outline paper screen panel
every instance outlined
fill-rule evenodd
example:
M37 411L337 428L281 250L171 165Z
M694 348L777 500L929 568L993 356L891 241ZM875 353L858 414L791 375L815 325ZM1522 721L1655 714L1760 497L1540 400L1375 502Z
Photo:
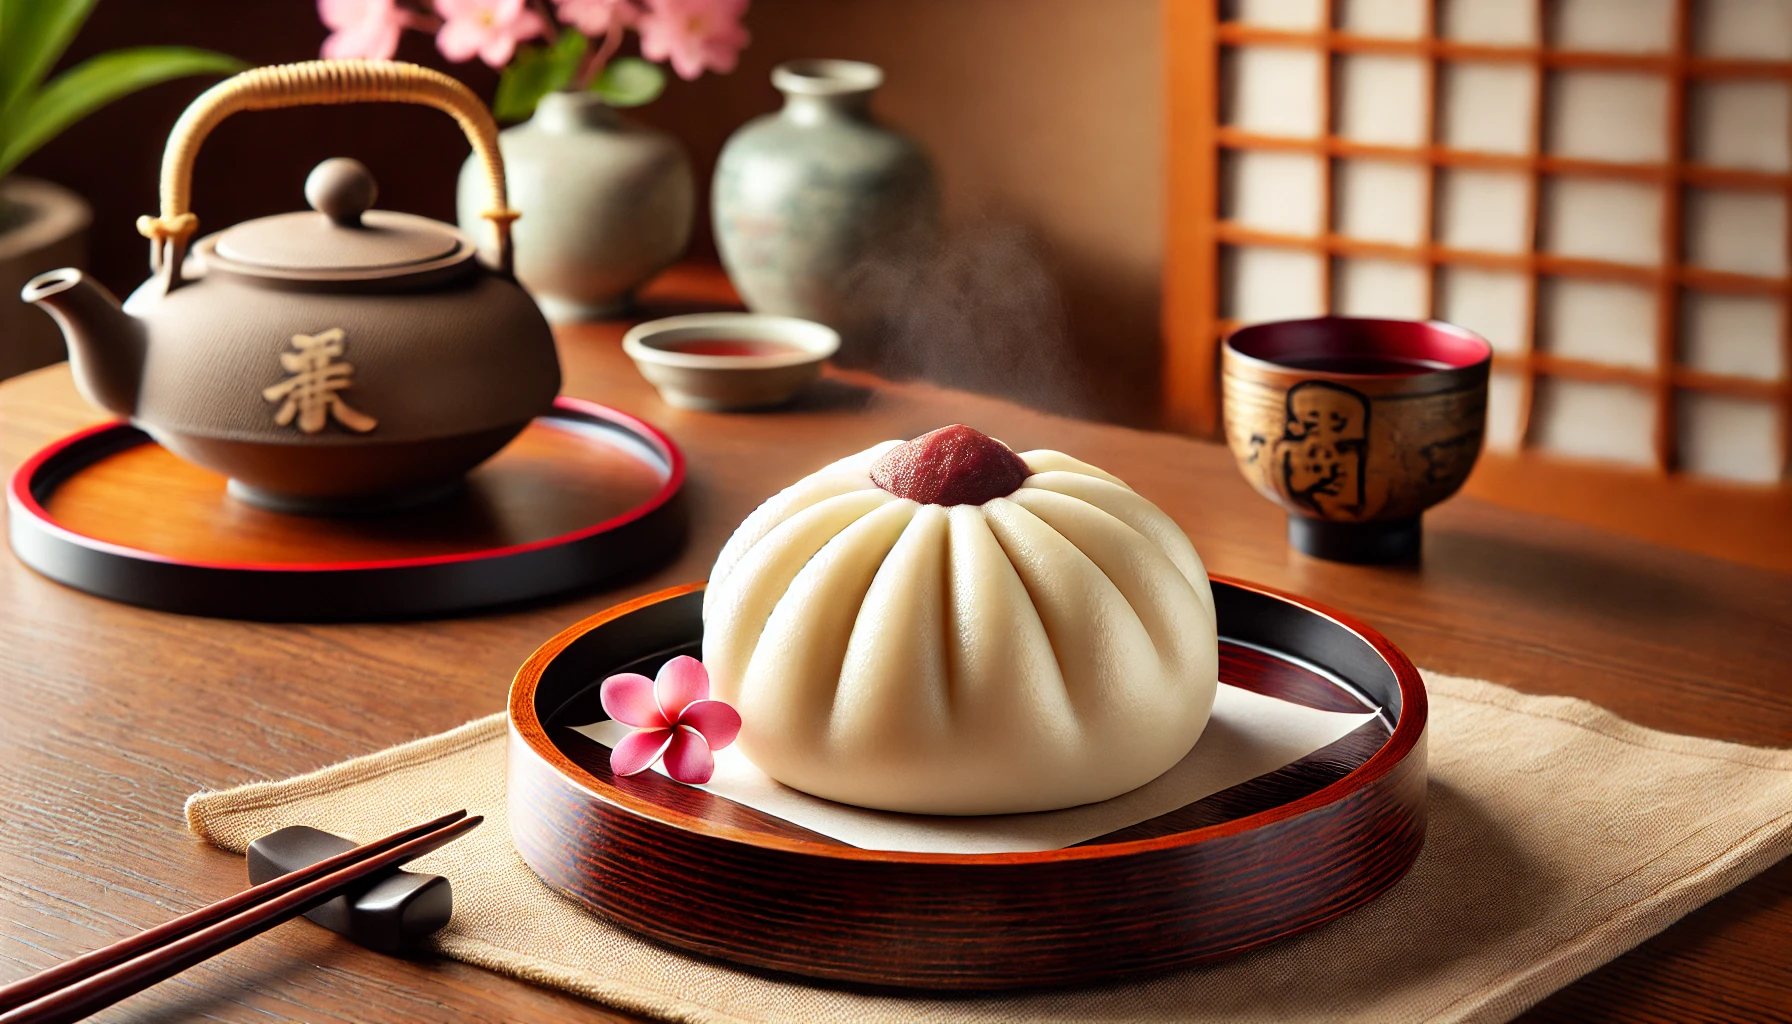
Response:
M1493 270L1472 266L1446 266L1440 269L1437 281L1437 317L1469 329L1489 341L1497 355L1523 356L1531 334L1533 279L1526 274L1507 270Z
M1772 382L1787 377L1786 352L1780 340L1787 334L1784 305L1770 297L1684 291L1681 302L1680 364L1703 373Z
M1693 28L1694 51L1699 55L1720 58L1792 61L1792 0L1701 0Z
M1312 154L1246 150L1223 153L1220 171L1220 214L1225 220L1267 232L1310 235L1321 231L1323 167L1321 158Z
M1413 56L1370 54L1342 54L1334 59L1334 105L1337 135L1356 142L1408 147L1424 145L1429 135L1427 102L1429 63Z
M1668 120L1670 81L1656 73L1562 70L1548 77L1544 151L1553 156L1624 163L1659 164L1667 160L1670 147Z
M1242 246L1229 249L1222 254L1221 281L1225 302L1223 313L1231 321L1242 324L1317 316L1325 313L1323 260L1317 255L1278 247Z
M1429 278L1422 266L1410 262L1362 257L1334 259L1333 268L1334 312L1347 316L1402 319L1425 319L1429 303Z
M1722 80L1693 83L1689 93L1688 151L1692 162L1720 167L1781 173L1792 170L1792 83L1772 80Z
M1324 26L1326 6L1323 0L1230 0L1222 5L1223 16L1236 23L1271 28L1317 30Z
M1342 30L1370 37L1396 39L1419 39L1425 35L1430 15L1431 0L1337 0L1339 13L1338 24Z
M1776 410L1770 402L1690 391L1681 393L1678 420L1681 466L1689 473L1745 483L1772 484L1779 479L1787 457L1781 436L1775 428Z
M1539 349L1552 356L1606 365L1656 369L1658 356L1653 341L1658 332L1658 302L1655 290L1629 282L1590 280L1557 276L1540 282L1537 335Z
M1437 241L1452 249L1504 254L1523 254L1529 250L1531 241L1530 213L1534 180L1523 172L1465 167L1440 169L1437 186Z
M1440 33L1445 38L1466 43L1526 46L1536 43L1538 30L1538 12L1536 6L1523 0L1440 0L1437 17Z
M1453 151L1527 156L1532 153L1535 135L1535 101L1539 78L1537 69L1530 64L1465 61L1448 63L1438 69L1439 140Z
M1675 46L1675 0L1559 0L1549 7L1550 20L1549 37L1553 46L1563 50L1617 53L1670 53Z
M1428 231L1426 205L1428 174L1425 168L1407 162L1361 159L1336 160L1333 165L1334 189L1333 207L1337 233L1351 239L1414 246L1424 245Z
M1668 190L1653 184L1572 176L1555 176L1541 183L1544 197L1541 213L1539 248L1551 255L1653 268L1662 265L1662 225ZM1652 339L1639 339L1639 343L1652 343Z
M1729 189L1692 188L1685 191L1685 255L1687 264L1710 270L1768 277L1783 277L1788 273L1787 258L1788 219L1786 195L1778 193Z
M1318 100L1324 65L1321 54L1300 49L1273 47L1244 47L1228 53L1222 63L1222 101L1226 125L1262 135L1296 138L1313 138L1321 135L1323 122Z
M1654 462L1655 401L1648 391L1625 383L1564 379L1547 379L1537 386L1533 417L1533 431L1538 448L1553 454L1647 467Z
M1516 452L1521 446L1523 414L1522 404L1525 385L1519 374L1505 370L1497 370L1490 375L1485 443L1489 451L1508 453Z

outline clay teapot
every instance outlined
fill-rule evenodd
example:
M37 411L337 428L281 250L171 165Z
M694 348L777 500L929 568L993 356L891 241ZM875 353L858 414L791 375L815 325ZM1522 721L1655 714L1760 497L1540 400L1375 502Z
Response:
M121 306L109 291L74 268L52 271L28 282L22 298L45 308L64 330L77 385L92 403L132 421L173 453L229 477L231 494L264 508L305 513L360 511L422 501L448 490L551 406L561 381L550 327L511 274L510 211L494 122L482 103L463 85L435 71L392 61L330 60L255 69L220 83L195 100L176 124L163 155L160 216L140 218L138 229L150 239L153 275ZM340 158L319 164L304 189L313 209L247 221L188 245L198 225L189 205L193 162L206 135L235 111L369 101L400 101L431 105L456 117L483 167L497 266L484 265L472 240L453 226L419 216L371 209L377 188L365 166Z

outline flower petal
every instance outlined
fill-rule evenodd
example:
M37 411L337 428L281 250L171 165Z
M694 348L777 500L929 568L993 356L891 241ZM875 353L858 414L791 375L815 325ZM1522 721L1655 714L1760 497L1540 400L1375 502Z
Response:
M659 708L667 723L676 722L681 712L692 702L709 698L710 686L707 670L699 660L688 656L678 656L667 662L657 673L654 692Z
M603 709L612 719L634 728L659 729L667 728L673 723L662 715L654 696L654 682L643 675L635 673L623 673L606 678L601 685L600 698Z
M490 67L502 70L514 55L517 41L515 37L500 32L489 35L479 50L480 59Z
M460 62L471 60L485 43L486 33L472 20L457 20L450 17L437 33L437 48L449 61Z
M682 711L677 723L681 727L693 728L701 734L711 750L720 750L732 744L741 730L742 722L740 715L734 708L725 702L717 700L699 700L691 703Z
M700 785L708 782L714 774L715 761L707 742L695 729L685 726L675 729L670 743L664 752L664 761L667 772L675 781L691 785Z
M731 71L736 64L738 52L748 44L750 36L740 22L747 7L747 0L646 0L636 22L643 57L654 62L669 61L677 75L688 80L698 78L706 68L718 71Z
M614 28L624 28L631 23L636 12L629 0L555 0L559 19L588 36L600 36Z
M610 765L613 774L620 777L631 776L646 771L667 752L670 744L680 735L669 729L647 729L633 732L617 744L611 752Z

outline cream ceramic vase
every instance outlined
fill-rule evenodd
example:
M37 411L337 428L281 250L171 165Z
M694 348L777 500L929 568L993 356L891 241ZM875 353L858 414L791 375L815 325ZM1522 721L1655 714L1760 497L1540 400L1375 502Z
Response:
M628 306L636 289L683 254L689 241L695 201L691 164L681 145L672 135L628 121L591 93L555 92L543 98L531 120L500 132L499 144L508 173L512 206L523 215L514 226L515 274L552 322L566 322L612 316ZM484 207L478 171L471 160L462 168L458 196L459 222L467 230L477 226Z
M717 164L712 199L716 243L727 272L748 307L756 312L798 317L824 323L843 334L842 361L857 364L874 363L882 315L901 303L905 285L938 240L939 196L932 166L920 146L907 136L878 124L870 114L870 99L882 81L882 71L872 64L835 60L803 60L778 66L771 81L787 98L781 111L749 121L727 141Z

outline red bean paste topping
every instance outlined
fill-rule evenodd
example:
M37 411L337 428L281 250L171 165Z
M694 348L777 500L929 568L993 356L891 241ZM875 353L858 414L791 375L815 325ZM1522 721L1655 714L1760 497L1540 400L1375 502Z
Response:
M953 505L978 505L1014 493L1031 473L1020 457L1002 443L968 426L960 424L940 428L891 449L871 467L871 478L881 489L922 504Z

